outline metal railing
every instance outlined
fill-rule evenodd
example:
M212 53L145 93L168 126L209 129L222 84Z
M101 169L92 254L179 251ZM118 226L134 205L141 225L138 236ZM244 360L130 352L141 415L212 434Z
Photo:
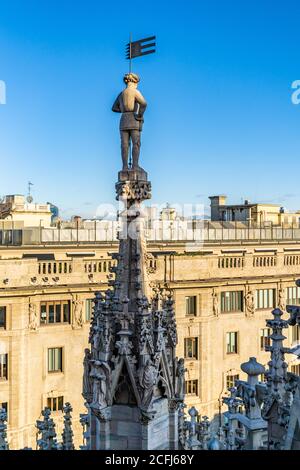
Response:
M249 242L253 241L258 243L287 241L300 242L300 228L289 226L258 226L229 223L205 222L191 227L192 224L176 224L168 222L167 224L160 224L151 228L146 228L145 232L146 238L149 242L194 242L198 243L241 242ZM0 230L0 245L5 246L69 244L75 244L116 243L118 240L118 234L119 226L114 222L110 222L112 223L104 228L59 228L55 227L51 228L27 228L15 230Z

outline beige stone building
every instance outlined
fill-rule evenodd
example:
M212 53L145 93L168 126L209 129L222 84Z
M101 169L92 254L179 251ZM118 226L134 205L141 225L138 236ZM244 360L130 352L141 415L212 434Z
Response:
M16 221L20 226L20 224L25 227L50 227L52 214L49 203L45 204L35 203L29 199L30 203L26 200L24 195L6 195L0 205L0 219L10 222L12 229Z
M59 431L61 427L61 409L63 402L72 402L77 447L81 442L81 428L78 415L85 410L81 396L83 352L87 344L92 303L95 291L107 289L110 267L113 263L110 254L117 250L117 241L98 241L95 233L86 230L82 233L53 229L52 235L31 229L22 229L18 240L7 228L0 250L0 404L7 408L10 448L35 447L35 422L44 406L51 406ZM259 239L256 232L211 228L211 233L206 231L202 245L188 243L184 240L148 241L149 270L151 281L168 284L174 291L179 340L177 356L184 356L186 363L186 403L196 405L202 414L217 418L221 405L221 398L237 377L244 377L239 365L251 356L256 356L261 363L266 364L269 356L263 349L268 340L268 331L264 323L274 305L280 305L283 309L286 303L300 303L300 290L295 287L295 281L300 275L300 237L297 231L291 239L288 232L271 233L262 228ZM287 346L300 340L298 328L289 328ZM299 373L298 361L288 356L289 368Z
M211 221L218 221L245 222L251 225L260 224L258 225L269 224L277 226L286 225L292 225L296 227L300 227L300 211L292 212L288 212L281 206L277 204L257 203L252 203L246 200L241 204L230 205L226 204L227 200L227 196L224 195L210 196L211 204Z

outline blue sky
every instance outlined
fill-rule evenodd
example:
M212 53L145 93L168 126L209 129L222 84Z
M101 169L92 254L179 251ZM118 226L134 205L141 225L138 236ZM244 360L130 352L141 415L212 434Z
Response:
M265 0L191 1L118 1L18 0L0 0L0 79L7 83L7 104L0 106L1 194L26 193L28 179L34 183L33 194L37 202L51 201L59 206L63 216L78 214L92 217L98 204L114 202L114 183L121 164L119 151L118 116L111 112L111 104L122 87L122 76L129 66L124 58L124 48L131 30L135 39L157 34L157 53L135 61L133 69L142 76L140 88L148 102L142 139L141 165L149 172L152 183L154 202L187 203L208 203L207 196L226 193L230 201L239 203L243 197L254 201L279 203L290 209L300 209L299 173L300 133L300 105L296 106L291 103L291 83L300 78L299 43L300 4L296 1L277 2Z

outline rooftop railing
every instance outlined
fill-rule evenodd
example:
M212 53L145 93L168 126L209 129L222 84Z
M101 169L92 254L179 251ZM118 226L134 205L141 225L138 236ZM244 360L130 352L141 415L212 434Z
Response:
M300 241L300 228L292 226L256 226L248 224L237 223L201 221L160 221L149 226L145 230L146 239L150 242L182 242L202 244L209 243L216 243L237 242L241 243L254 242L258 243L291 241L296 243ZM69 244L77 244L82 245L102 243L114 243L118 242L118 234L122 233L122 237L124 232L120 232L120 224L115 221L105 221L105 224L100 222L93 227L85 228L60 228L56 227L50 228L25 228L16 230L12 229L0 230L0 245L5 246Z

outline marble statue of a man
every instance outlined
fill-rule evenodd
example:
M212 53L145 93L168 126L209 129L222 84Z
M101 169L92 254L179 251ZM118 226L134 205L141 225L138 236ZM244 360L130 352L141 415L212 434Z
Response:
M124 76L123 80L127 87L119 94L112 107L112 111L122 113L120 121L121 147L123 170L128 170L128 164L129 148L130 140L132 143L132 170L140 170L138 163L140 151L141 139L141 133L144 120L143 117L147 104L144 98L137 88L138 83L140 80L139 76L133 73L129 73Z

